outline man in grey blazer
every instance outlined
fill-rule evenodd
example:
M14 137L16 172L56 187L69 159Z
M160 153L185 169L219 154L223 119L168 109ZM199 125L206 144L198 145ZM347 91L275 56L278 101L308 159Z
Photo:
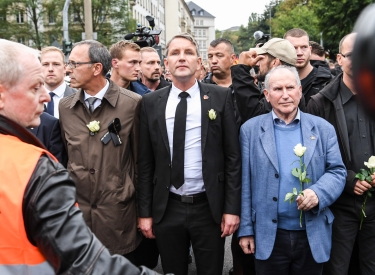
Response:
M66 74L66 71L63 52L57 47L50 46L42 49L40 59L42 66L45 85L46 90L50 94L51 100L46 106L46 111L51 115L59 119L59 114L58 110L59 102L62 98L71 95L77 91L65 84L64 78Z
M346 170L341 158L334 127L322 119L302 112L297 108L302 94L302 90L297 71L294 67L280 66L275 68L266 76L264 92L267 100L272 106L272 112L248 120L241 128L240 139L242 155L242 182L241 219L239 231L240 244L245 253L255 253L256 275L289 275L306 274L317 275L322 273L323 263L329 260L331 246L332 224L334 217L329 207L339 196L343 190L345 184ZM299 179L292 175L292 169L300 167L299 157L293 153L293 148L300 142L306 149L301 160L306 166L307 176L312 182L303 184L301 189ZM286 195L294 189L304 191L291 203L283 201Z

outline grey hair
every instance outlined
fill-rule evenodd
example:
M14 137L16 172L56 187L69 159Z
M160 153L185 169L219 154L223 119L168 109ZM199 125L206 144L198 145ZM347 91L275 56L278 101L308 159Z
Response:
M169 48L170 44L173 40L177 38L181 38L189 40L195 47L196 48L197 56L200 57L200 53L198 44L197 42L191 34L187 33L183 33L176 35L172 37L169 41L166 46L166 56L168 56Z
M94 63L101 63L103 67L102 74L104 77L108 73L111 68L111 62L112 58L108 50L104 45L97 41L93 40L84 40L86 41L81 41L74 44L72 49L77 46L82 45L89 45L89 53L88 51L90 61Z
M288 70L294 74L296 82L298 87L302 85L301 84L299 76L296 68L292 66L290 66L280 65L270 70L268 74L266 75L265 80L265 88L268 92L269 90L270 86L269 80L270 82L270 78L272 75L273 74L279 70L284 69Z
M3 39L0 39L0 85L4 86L6 89L10 90L17 85L19 81L25 77L25 71L21 61L27 55L31 55L38 59L38 51L21 44Z

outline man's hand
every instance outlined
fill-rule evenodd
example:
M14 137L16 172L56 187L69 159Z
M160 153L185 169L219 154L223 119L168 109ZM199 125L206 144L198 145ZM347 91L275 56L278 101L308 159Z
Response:
M249 51L245 51L240 54L238 64L241 64L246 65L252 67L254 67L260 60L265 58L265 56L261 55L257 55L257 53L253 50Z
M255 252L255 246L254 237L252 236L249 236L245 237L241 237L239 243L242 249L245 254L254 254Z
M153 222L152 218L138 218L138 228L146 238L153 239L155 238L155 236L153 232Z
M221 237L229 236L229 235L233 234L233 232L237 230L239 226L240 220L239 216L235 215L227 214L223 214L222 218L221 227L221 231L222 233Z
M300 210L307 211L318 205L319 201L319 200L315 192L311 189L307 189L303 190L304 195L299 195L296 200L298 208L298 210Z
M357 181L354 188L354 193L357 195L361 195L373 186L369 183L365 181L363 181L357 180ZM374 178L373 181L374 183ZM372 176L373 178L373 175Z

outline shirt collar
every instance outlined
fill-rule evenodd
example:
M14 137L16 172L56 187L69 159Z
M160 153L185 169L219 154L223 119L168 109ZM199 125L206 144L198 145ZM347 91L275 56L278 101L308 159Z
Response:
M351 98L352 98L353 94L349 88L347 87L343 81L343 79L341 79L340 84L340 92L342 103L343 104L347 103Z
M61 84L54 90L52 91L48 90L45 86L45 88L49 93L52 92L53 92L57 97L62 98L65 92L66 86L65 80L64 82L63 80L62 84Z
M84 91L84 99L86 102L87 98L94 97L99 99L102 100L105 94L109 87L109 83L107 79L106 80L106 85L94 96L92 96L88 94Z
M197 81L195 81L194 85L187 90L185 92L189 93L190 97L191 98L192 98L197 94L199 93L199 86ZM184 91L177 88L172 81L172 87L170 93L170 95L174 96L178 98L179 94Z
M274 111L275 110L270 111L272 112L272 117L275 125L282 125L291 126L297 124L300 120L300 111L298 107L297 112L297 113L294 119L288 124L284 123L286 122L284 121L278 117Z

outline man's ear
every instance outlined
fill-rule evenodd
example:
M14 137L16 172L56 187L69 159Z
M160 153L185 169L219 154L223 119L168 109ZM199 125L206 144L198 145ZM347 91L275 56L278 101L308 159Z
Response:
M119 59L115 58L111 60L111 64L113 68L118 68L118 60Z
M94 76L96 76L102 73L103 67L104 66L100 63L95 63L93 67L94 67Z
M5 92L6 90L4 86L0 84L0 110L4 109L5 101Z
M267 101L268 102L270 102L269 97L269 93L265 88L264 90L264 94Z

